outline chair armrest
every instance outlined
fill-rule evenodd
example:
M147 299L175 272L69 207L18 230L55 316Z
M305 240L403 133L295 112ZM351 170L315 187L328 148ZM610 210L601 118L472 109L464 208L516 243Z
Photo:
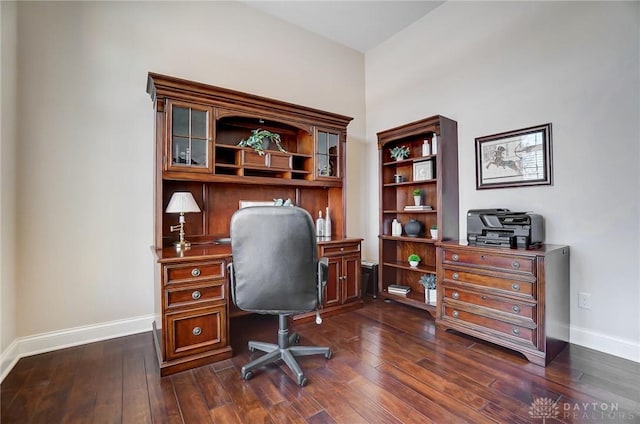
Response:
M321 305L323 298L323 290L326 285L328 277L328 258L323 257L318 259L318 285L317 283L318 291L318 304Z

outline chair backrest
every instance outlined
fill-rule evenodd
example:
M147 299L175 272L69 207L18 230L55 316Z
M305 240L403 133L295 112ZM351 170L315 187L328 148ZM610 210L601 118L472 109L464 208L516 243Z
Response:
M297 207L273 206L258 206L240 209L234 213L231 219L230 231L233 260L233 272L231 289L233 301L240 309L253 312L277 314L297 313L314 310L318 304L318 264L314 222L306 210Z

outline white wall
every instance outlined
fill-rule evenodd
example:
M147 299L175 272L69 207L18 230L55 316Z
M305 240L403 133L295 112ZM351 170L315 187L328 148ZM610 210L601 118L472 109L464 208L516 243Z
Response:
M459 122L460 238L466 235L466 210L475 208L504 207L541 213L546 219L546 242L571 245L571 341L640 362L640 274L638 266L640 251L639 96L640 92L639 2L447 2L410 27L366 54L366 94L368 157L374 163L376 131L439 113ZM476 137L547 123L553 123L553 160L554 182L551 186L476 191L474 141ZM577 303L578 292L592 293L592 310L578 309ZM377 219L373 215L367 222L368 235L377 234ZM377 204L378 191L370 186L368 194L372 205ZM368 237L367 250L376 249L373 237ZM374 181L378 174L372 173L367 178Z
M146 89L147 72L152 71L274 98L355 117L349 127L348 157L355 161L364 142L364 56L236 2L79 2L43 3L20 2L18 12L20 124L18 130L18 277L17 337L24 337L113 321L149 317L153 312L153 258L150 247L153 241L153 107ZM355 235L363 235L358 227L360 172L348 171L349 231Z
M1 130L0 147L0 188L1 192L0 201L0 352L4 352L9 347L16 337L16 313L15 306L16 298L15 259L16 237L15 228L16 212L15 167L16 147L16 113L17 51L16 2L0 2L1 34L1 58L2 66L0 86L0 126ZM6 364L1 364L3 369Z

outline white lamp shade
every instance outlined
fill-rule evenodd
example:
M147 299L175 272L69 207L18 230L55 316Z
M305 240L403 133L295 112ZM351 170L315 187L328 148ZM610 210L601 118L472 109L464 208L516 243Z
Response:
M191 193L189 192L174 192L172 196L166 209L166 213L196 213L201 211Z

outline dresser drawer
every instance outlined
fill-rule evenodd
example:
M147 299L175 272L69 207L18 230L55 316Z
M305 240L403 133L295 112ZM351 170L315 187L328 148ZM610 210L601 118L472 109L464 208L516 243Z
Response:
M535 305L529 304L495 296L472 292L453 287L444 287L444 294L445 300L450 299L475 305L511 314L515 316L520 317L532 322L536 321L536 309Z
M226 312L226 304L213 307L203 308L181 312L167 313L165 318L167 342L167 359L174 359L220 348L227 345Z
M471 324L471 328L476 327L475 330L483 332L489 332L507 338L520 344L532 347L536 347L537 343L537 332L536 328L530 328L525 325L519 325L499 320L445 305L444 310L445 319L449 320L462 325Z
M360 251L360 245L359 241L354 243L333 244L327 245L320 245L320 256L325 256L338 255L346 253L356 253Z
M221 260L217 260L213 261L184 264L172 264L164 265L164 274L165 284L179 283L191 281L195 281L212 278L223 278L225 275L225 261Z
M449 269L444 269L444 278L453 282L464 284L470 284L475 286L479 286L480 289L485 288L495 293L501 293L532 300L535 299L534 283L526 281L485 275L476 273Z
M489 254L472 251L444 249L443 257L444 263L450 263L480 267L492 268L530 274L534 274L534 258L511 255Z
M172 288L165 289L165 304L167 308L173 308L177 307L198 305L209 302L224 300L226 297L226 289L225 280L220 279L211 281L206 284L190 285L188 287Z

